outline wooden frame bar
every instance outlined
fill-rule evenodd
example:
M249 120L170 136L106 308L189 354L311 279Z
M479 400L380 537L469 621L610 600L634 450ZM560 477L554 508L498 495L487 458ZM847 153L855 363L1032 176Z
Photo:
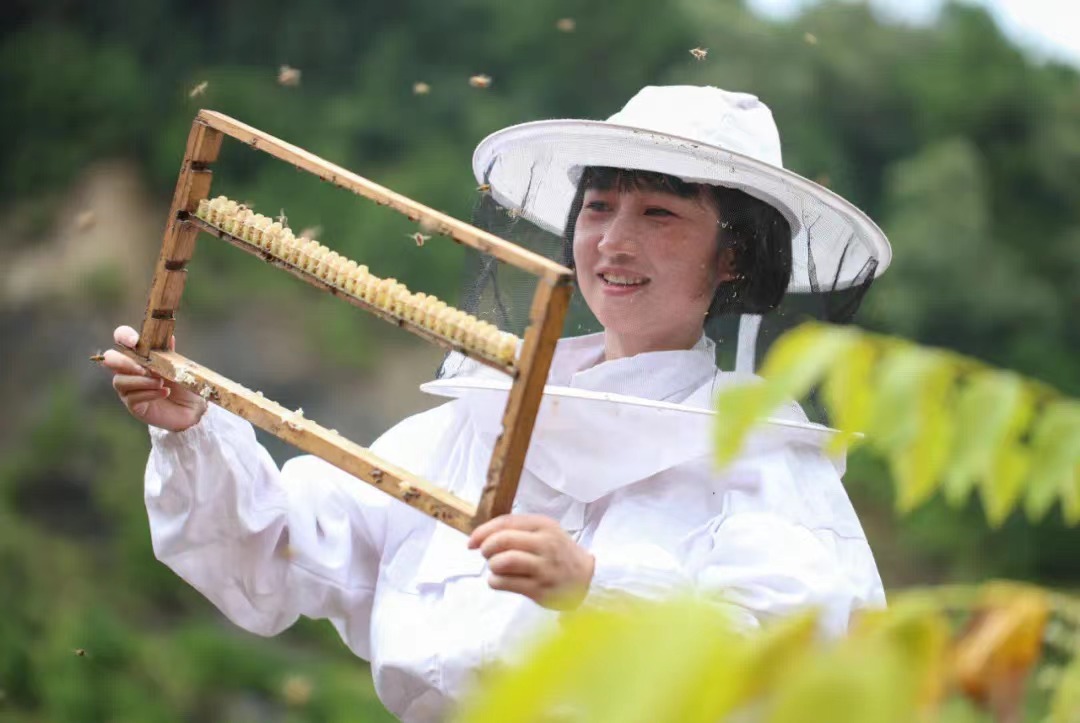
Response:
M442 522L466 533L488 520L511 510L554 351L561 332L572 289L572 272L561 265L383 187L308 152L217 112L200 110L192 124L150 290L138 347L117 349L146 368L197 393L297 447L319 457ZM476 506L458 498L435 485L379 458L367 449L169 349L179 305L198 233L207 232L317 287L447 349L453 349L510 375L513 380L503 418L503 431L495 445L482 495ZM226 135L345 189L398 211L433 233L445 235L538 277L526 333L517 359L509 363L359 299L311 273L193 215L200 201L209 197L212 176L209 166L216 160Z

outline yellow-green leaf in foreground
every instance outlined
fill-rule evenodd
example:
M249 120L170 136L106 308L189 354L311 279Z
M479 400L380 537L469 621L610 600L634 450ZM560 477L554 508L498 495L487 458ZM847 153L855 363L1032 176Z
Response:
M917 678L905 669L908 660L883 638L864 640L853 638L817 656L813 665L801 666L777 687L772 703L764 720L768 723L805 723L809 721L827 721L831 723L908 723L918 719L917 689L910 684Z
M917 393L916 426L910 443L891 450L889 455L890 467L896 479L898 488L897 501L898 509L906 513L931 497L936 488L952 447L956 430L952 414L953 386L957 370L942 356L928 369Z
M894 343L885 346L875 379L877 391L870 427L868 431L868 441L874 448L887 455L892 451L903 449L912 443L918 432L925 387L933 383L935 377L948 362L948 357L940 353L922 349L911 345Z
M873 372L879 355L874 345L867 339L850 346L845 354L836 359L832 367L827 371L822 387L822 396L827 407L832 425L841 431L830 444L829 452L834 453L850 446L860 432L865 432L869 425L874 402Z
M722 391L718 396L716 404L717 412L714 429L717 462L722 465L732 461L753 425L766 417L785 401L801 398L850 347L857 343L858 336L850 329L813 324L805 324L780 337L770 351L761 370L766 383L737 387Z
M1050 723L1080 723L1080 655L1076 655L1063 673L1054 693L1049 717Z
M610 721L620 723L649 723L660 720L683 720L694 723L696 719L679 717L695 709L686 703L708 685L712 705L727 711L745 696L750 683L741 664L747 640L732 632L726 616L714 605L685 600L659 604L634 602L617 611L584 610L563 617L559 632L539 645L523 665L493 673L479 696L466 703L457 719L471 723L515 721ZM716 715L699 719L701 723L714 723Z
M893 601L889 609L868 611L857 618L850 631L855 638L881 638L887 646L895 648L906 660L904 668L907 675L914 676L904 684L916 691L916 704L922 710L931 710L945 695L947 648L949 640L949 626L941 609L935 602L916 597L906 598L901 597Z
M1030 451L1018 444L1006 443L995 457L990 472L985 478L981 487L983 504L987 519L992 527L999 527L1015 507L1023 491L1022 484L1030 466L1031 458Z
M1009 423L1021 398L1021 380L1017 375L992 371L979 371L969 376L959 392L956 404L956 432L954 449L944 477L944 490L947 501L955 505L963 504L978 480L988 475L996 452L1008 430Z
M1012 409L1003 437L998 441L998 445L987 474L983 478L980 485L981 496L988 521L992 526L999 526L1016 506L1023 491L1022 486L1031 462L1030 449L1021 442L1021 437L1031 424L1034 408L1033 397L1029 389L1022 389L1016 406Z
M852 328L806 324L781 337L765 359L761 383L727 389L718 396L714 431L716 459L722 465L734 459L754 424L785 402L802 398L815 383L821 383L822 397L832 420L841 430L829 451L836 452L850 441L853 432L863 432L872 449L886 458L898 487L897 502L901 512L913 509L942 485L949 503L962 504L976 488L991 523L999 526L1023 498L1028 515L1040 518L1058 498L1068 524L1080 522L1080 404L1059 397L1053 390L1012 373L993 370L980 363L949 352L923 348L904 341L864 333ZM1036 400L1044 400L1047 416L1030 435Z
M948 639L948 628L942 615L926 605L906 604L890 610L864 613L854 624L851 634L828 649L816 653L775 686L775 694L766 719L769 723L804 723L808 721L828 721L832 723L909 723L920 719L919 714L932 708L941 696L940 678Z
M850 328L815 324L804 324L781 337L773 346L761 369L761 376L768 380L771 387L778 389L783 398L799 398L806 394L850 348L858 343L857 333Z
M722 720L730 713L744 710L748 703L768 692L800 665L806 665L810 655L817 647L817 615L811 610L775 622L764 630L747 635L735 649L717 650L718 658L706 662L706 667L696 674L696 688L683 698L681 708L671 707L666 716L657 720L692 721L712 723ZM716 685L717 675L740 677L740 685ZM737 653L733 660L729 652Z
M719 394L717 400L717 413L714 419L714 435L715 457L718 465L722 466L732 461L738 454L746 437L754 423L766 417L773 407L766 384L754 384L726 389Z
M1027 515L1034 521L1044 516L1057 497L1062 497L1063 507L1068 509L1070 500L1080 497L1078 470L1080 463L1080 405L1073 402L1061 400L1050 403L1036 421L1031 440L1031 464L1027 470L1025 508Z

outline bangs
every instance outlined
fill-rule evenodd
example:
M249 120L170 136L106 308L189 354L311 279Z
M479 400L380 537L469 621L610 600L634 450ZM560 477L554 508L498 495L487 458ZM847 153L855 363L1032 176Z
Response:
M674 176L652 171L590 166L584 170L579 189L607 191L614 190L621 192L640 191L663 192L682 198L695 198L701 195L702 189L700 184L686 182Z

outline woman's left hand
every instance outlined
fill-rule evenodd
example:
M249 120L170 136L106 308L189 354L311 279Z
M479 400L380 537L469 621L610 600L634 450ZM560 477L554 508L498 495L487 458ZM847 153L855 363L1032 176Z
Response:
M541 515L525 514L508 514L490 520L473 531L467 543L470 549L478 548L487 560L491 573L489 584L493 589L513 592L526 596L544 607L563 610L576 608L584 599L592 579L595 561L592 555L578 544L552 519Z

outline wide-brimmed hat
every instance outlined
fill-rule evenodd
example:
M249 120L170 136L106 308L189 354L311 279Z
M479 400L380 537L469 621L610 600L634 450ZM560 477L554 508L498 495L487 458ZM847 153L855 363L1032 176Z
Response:
M481 141L473 155L473 173L499 204L550 232L562 235L583 167L598 166L661 172L687 181L737 188L773 206L787 218L793 233L791 292L815 292L851 288L883 273L891 259L891 249L885 235L869 217L836 193L783 167L779 134L770 109L754 95L698 86L648 86L635 95L623 109L605 121L565 119L531 122L504 128Z

